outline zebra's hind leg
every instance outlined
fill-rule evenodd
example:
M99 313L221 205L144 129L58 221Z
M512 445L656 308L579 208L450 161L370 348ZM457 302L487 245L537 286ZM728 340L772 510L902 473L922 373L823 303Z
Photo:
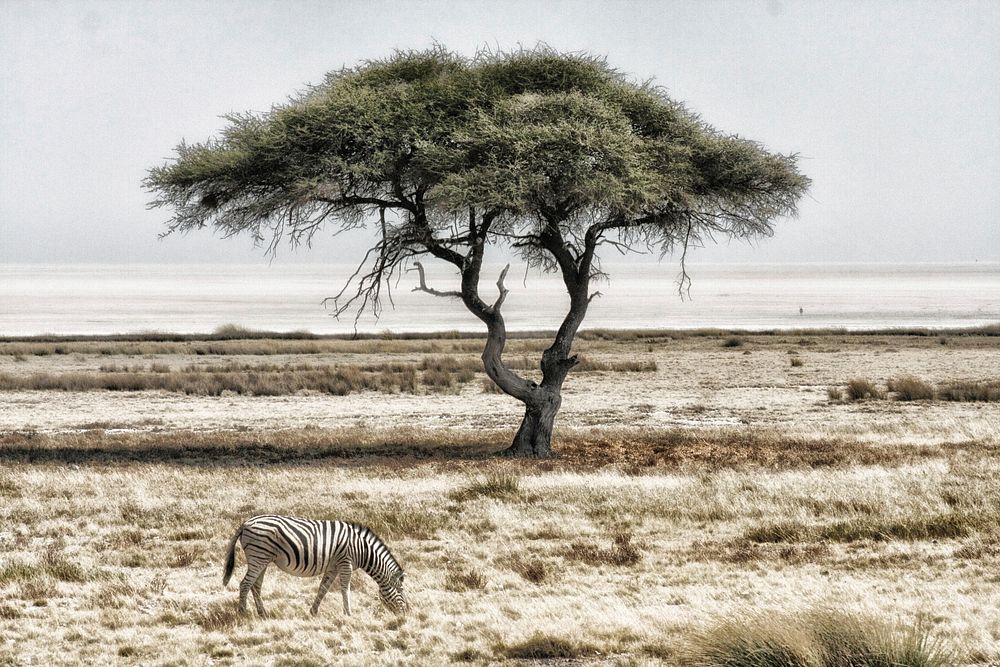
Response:
M346 615L351 615L350 598L350 588L353 569L351 562L345 561L338 566L338 576L340 580L344 609Z
M337 575L337 571L332 567L324 573L317 596L311 608L310 612L313 616L317 615L320 604L325 596Z
M261 571L251 588L257 613L260 618L266 618L267 614L264 606L262 602L262 583L266 569L265 565L265 569Z
M240 584L239 593L239 609L241 613L247 613L247 598L258 579L269 564L272 559L261 559L253 558L248 556L248 566L247 571ZM254 590L255 602L257 599L258 591ZM260 609L258 600L258 611Z

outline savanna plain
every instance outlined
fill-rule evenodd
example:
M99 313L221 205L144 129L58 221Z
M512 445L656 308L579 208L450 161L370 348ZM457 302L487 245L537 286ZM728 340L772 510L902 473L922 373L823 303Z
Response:
M1000 656L1000 330L892 332L583 332L576 347L582 361L566 381L551 460L508 460L493 455L508 443L522 415L518 403L496 391L480 369L481 339L450 335L346 340L298 335L276 337L228 328L211 335L0 340L0 664L287 665L367 664L996 665ZM339 594L328 595L316 618L307 613L319 582L269 570L262 587L269 618L238 614L236 585L222 588L222 560L229 538L243 520L261 512L366 523L386 541L404 568L411 613L398 617L381 608L371 579L355 573L353 616L344 616ZM546 340L525 334L510 341L504 358L530 376Z

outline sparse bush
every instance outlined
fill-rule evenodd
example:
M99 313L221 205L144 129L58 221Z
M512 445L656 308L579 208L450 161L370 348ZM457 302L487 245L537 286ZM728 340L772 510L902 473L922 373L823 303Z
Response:
M854 378L849 381L847 385L846 394L848 399L854 401L869 399L879 399L884 398L884 393L872 383L866 379L860 378Z
M700 667L944 667L955 664L955 654L943 643L931 637L922 623L907 628L891 625L879 619L826 610L813 610L802 614L790 615L763 613L722 621L695 636L687 651L687 663Z
M979 402L993 402L1000 401L1000 381L983 382L979 381L960 381L942 384L938 390L938 395L941 400L950 401Z
M423 385L433 390L445 390L453 388L455 383L453 375L450 371L442 369L431 369L423 372L421 379Z
M933 387L929 384L913 376L902 376L896 378L890 379L887 384L888 391L896 393L896 400L904 401L931 400L935 397L935 392Z
M791 367L802 367L804 363L800 357L792 357L790 360Z
M827 392L827 396L830 401L838 402L843 400L843 394L842 390L838 387L828 387Z
M726 348L730 348L741 347L744 343L744 339L737 337L730 337L723 340L722 347Z

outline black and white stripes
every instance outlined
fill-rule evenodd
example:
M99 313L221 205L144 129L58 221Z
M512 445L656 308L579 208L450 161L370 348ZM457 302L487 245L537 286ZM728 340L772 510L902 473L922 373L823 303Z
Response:
M310 611L315 615L323 598L335 579L339 578L345 613L350 614L350 581L354 569L364 570L378 583L380 597L385 605L398 613L409 608L402 590L404 572L385 544L367 527L339 521L310 520L283 516L265 515L252 517L242 524L231 539L226 559L223 582L227 584L234 571L236 542L240 542L246 556L248 569L240 585L240 610L246 612L247 595L252 591L257 612L261 616L267 615L260 598L264 571L273 561L282 571L298 576L308 577L322 575L320 589Z

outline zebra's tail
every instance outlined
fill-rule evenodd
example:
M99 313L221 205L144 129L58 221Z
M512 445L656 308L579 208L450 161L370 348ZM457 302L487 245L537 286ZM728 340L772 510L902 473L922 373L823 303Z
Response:
M223 585L226 586L232 576L235 567L236 557L236 545L243 531L242 524L235 533L230 541L226 557L223 576Z

